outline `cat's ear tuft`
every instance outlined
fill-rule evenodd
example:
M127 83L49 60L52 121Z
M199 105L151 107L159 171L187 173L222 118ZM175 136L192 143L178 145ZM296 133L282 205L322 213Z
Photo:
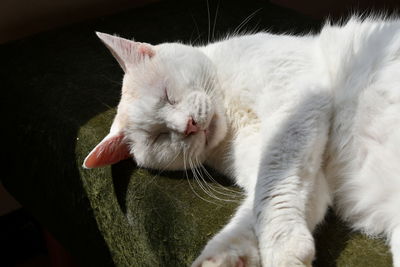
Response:
M152 58L155 54L153 46L149 44L137 42L119 37L99 32L95 32L100 39L110 51L116 59L124 71L125 73L129 66L136 64L144 58L147 57Z
M121 133L114 134L110 133L91 151L84 161L83 167L88 169L93 168L100 167L113 164L125 159L132 157L130 153L129 145L126 142L123 134Z

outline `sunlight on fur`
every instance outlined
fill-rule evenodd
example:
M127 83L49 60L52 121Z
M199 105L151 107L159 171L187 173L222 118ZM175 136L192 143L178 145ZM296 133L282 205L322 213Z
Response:
M219 200L243 202L227 225L211 239L192 266L311 266L315 253L312 231L322 222L328 207L332 205L339 215L355 229L371 236L384 236L390 244L395 267L400 267L400 28L400 21L396 19L367 18L362 20L354 17L342 25L326 24L318 35L276 35L265 32L234 36L202 46L168 43L153 45L142 43L103 33L97 33L125 72L120 103L109 134L100 142L86 158L83 167L90 168L105 166L130 157L141 167L164 170L181 170L192 170L194 179L187 179L194 192L191 182L196 182L211 200L198 196L206 201ZM244 201L239 192L208 181L215 181L204 166L209 166L230 177L245 193Z

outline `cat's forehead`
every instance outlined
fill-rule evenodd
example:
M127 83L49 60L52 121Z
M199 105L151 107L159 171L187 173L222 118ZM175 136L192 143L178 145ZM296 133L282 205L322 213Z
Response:
M167 87L171 90L191 84L195 82L199 79L203 79L208 76L203 73L210 70L209 63L204 55L194 47L176 43L166 43L155 46L155 56L141 64L131 67L124 77L123 84L122 93L130 93L137 97L144 94L148 95L159 96L164 94L164 88Z
M155 46L157 53L157 55L163 59L176 60L181 60L186 58L184 57L199 56L199 51L195 48L191 46L178 43L163 43Z
M198 48L187 45L176 43L165 43L156 46L156 50L158 55L155 59L156 60L158 59L161 64L166 66L170 70L177 70L191 72L197 72L202 70L205 66L209 64L207 58Z

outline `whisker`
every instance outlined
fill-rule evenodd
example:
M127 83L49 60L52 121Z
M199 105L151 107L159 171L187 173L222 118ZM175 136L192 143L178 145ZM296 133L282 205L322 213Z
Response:
M201 163L197 165L199 166L208 173L208 178L215 183L221 188L224 190L226 190L226 192L222 192L216 189L213 185L209 185L201 175L201 174L198 170L199 175L201 176L203 181L208 185L208 188L216 193L230 198L235 198L233 199L224 199L216 196L211 192L209 192L219 200L229 202L239 202L239 201L235 199L240 198L241 198L240 192L228 189L229 188L224 187L216 181L215 180L206 170L202 164ZM229 193L233 193L234 194L229 194Z
M198 181L200 186L205 193L212 198L214 198L218 199L217 195L216 197L212 192L210 192L208 183L207 183L201 175L197 167L196 168L192 162L192 171L194 175ZM202 182L204 182L204 186L203 184Z
M215 13L213 26L212 33L212 39L214 42L215 38L214 40L215 35L214 37L215 31L217 18L219 9L220 1L221 0L219 0L217 4L216 11Z
M106 82L112 83L119 86L122 86L122 82L118 80L115 80L110 77L107 75L102 75L100 76L108 81Z
M263 8L260 8L256 10L248 16L237 26L233 32L232 36L233 35L239 35L241 30L242 30L242 29L256 14L257 13Z
M240 191L235 190L231 189L228 188L224 186L214 179L213 177L207 170L204 166L203 164L199 163L199 166L209 179L219 187L221 188L221 189L234 194L240 194ZM235 197L237 197L236 195Z
M195 40L191 41L191 44L195 44L201 37L201 34L197 23L193 15L191 14L192 19L195 25L196 31L197 31L197 35L198 35Z
M201 199L209 203L215 204L215 203L209 200L204 198L197 193L194 189L192 185L188 176L187 170L186 155L186 149L184 149L183 152L184 165L185 175L191 189L194 194Z
M230 196L217 190L205 180L200 172L200 171L198 168L194 167L194 173L198 174L195 176L201 178L201 181L199 180L200 183L202 180L207 188L207 189L203 186L200 187L205 191L205 193L211 197L221 201L233 202L235 200L228 199L224 199L217 196L211 191L213 191L219 194L231 197Z
M196 168L191 160L189 158L189 162L191 166L191 170L193 174L196 181L204 193L212 199L218 199L218 197L217 197L210 192L206 187L207 187L207 183L203 184L198 175L197 169Z
M206 0L207 8L208 25L208 37L207 39L209 44L210 40L210 36L211 24L210 11L209 2L210 1Z
M197 35L196 39L195 39L192 41L190 41L191 45L195 45L198 40L200 39L202 34L200 33L199 26L196 21L193 15L194 14L191 14L194 24L195 27L197 32Z

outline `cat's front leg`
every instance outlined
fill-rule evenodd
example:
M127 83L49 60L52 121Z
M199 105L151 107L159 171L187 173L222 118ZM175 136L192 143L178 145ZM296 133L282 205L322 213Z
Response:
M253 198L248 196L237 211L235 215L229 223L216 235L210 240L198 258L193 262L192 267L253 267L261 266L260 261L258 247L258 242L254 232Z
M297 187L296 183L300 184L301 177L288 177L283 186L277 190L272 190L271 195L265 196L269 200L261 201L257 208L257 215L256 232L259 240L259 244L262 266L267 267L311 266L315 252L313 236L307 222L306 213L306 193Z
M264 126L265 141L261 157L258 175L254 205L255 221L255 231L258 238L262 267L269 267L311 266L315 251L312 231L314 227L323 217L329 202L330 197L316 194L328 194L327 190L322 190L318 188L325 183L321 169L322 157L327 139L329 125L330 103L329 98L322 94L314 94L282 114L277 114L277 119L272 118Z

